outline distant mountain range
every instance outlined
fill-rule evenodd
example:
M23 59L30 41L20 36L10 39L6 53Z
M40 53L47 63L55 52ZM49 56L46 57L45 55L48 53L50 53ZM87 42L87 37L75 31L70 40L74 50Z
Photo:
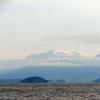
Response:
M100 67L69 67L61 66L57 67L53 66L46 67L40 66L41 67L37 66L26 66L28 67L21 68L17 70L11 72L0 76L0 80L12 80L10 79L18 80L22 80L28 78L26 77L36 76L43 77L45 79L52 81L63 80L67 82L93 82L93 80L98 79L100 76Z
M2 66L2 68L6 68L6 71L1 73L0 76L0 82L7 82L9 79L9 82L19 82L19 81L31 76L36 76L43 77L45 79L49 80L54 81L54 82L58 80L58 82L65 82L63 81L70 82L92 82L94 80L99 78L100 76L100 54L98 54L93 58L88 58L80 54L75 52L70 53L65 53L52 50L43 53L33 54L28 56L23 59L18 60L0 61L0 66ZM9 69L8 71L7 73L7 69ZM24 67L25 66L27 67Z

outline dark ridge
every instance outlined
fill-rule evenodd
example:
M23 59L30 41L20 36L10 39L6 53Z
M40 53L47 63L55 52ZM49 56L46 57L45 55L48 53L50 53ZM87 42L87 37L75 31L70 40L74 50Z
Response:
M20 82L24 83L48 83L49 81L37 76L33 77L30 77L25 79Z
M100 83L100 78L95 80L94 81L94 82L99 83Z

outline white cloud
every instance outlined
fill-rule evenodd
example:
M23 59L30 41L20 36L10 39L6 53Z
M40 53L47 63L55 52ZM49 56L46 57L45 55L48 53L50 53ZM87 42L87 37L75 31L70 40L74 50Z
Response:
M51 67L53 66L60 67L58 66L62 67L60 66L71 67L91 67L89 68L94 67L100 67L99 64L100 66L100 58L95 58L97 57L92 58L88 58L80 54L75 52L73 53L74 52L70 53L67 53L55 51L47 51L49 52L45 52L37 54L36 53L26 57L23 59L17 60L1 61L0 62L0 66L3 66L1 67L0 68L1 69L15 69L20 68L26 66L35 66L33 67L40 66L38 67L42 66L40 67L44 66L42 67L46 66L45 67L51 66Z

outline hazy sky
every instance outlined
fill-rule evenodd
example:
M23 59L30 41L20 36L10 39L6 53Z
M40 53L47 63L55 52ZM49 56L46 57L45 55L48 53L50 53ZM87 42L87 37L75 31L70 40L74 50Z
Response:
M0 0L2 1L0 5L0 59L14 59L23 57L31 53L44 51L53 49L60 50L67 52L71 52L73 51L78 52L87 56L94 56L96 53L100 52L100 1L98 0Z

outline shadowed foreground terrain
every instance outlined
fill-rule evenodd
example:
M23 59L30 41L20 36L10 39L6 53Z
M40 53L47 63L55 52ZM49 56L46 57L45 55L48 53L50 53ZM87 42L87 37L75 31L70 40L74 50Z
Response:
M63 85L57 84L25 84L27 85L23 84L20 84L16 85L0 85L0 100L100 100L100 85L98 84L61 84Z

